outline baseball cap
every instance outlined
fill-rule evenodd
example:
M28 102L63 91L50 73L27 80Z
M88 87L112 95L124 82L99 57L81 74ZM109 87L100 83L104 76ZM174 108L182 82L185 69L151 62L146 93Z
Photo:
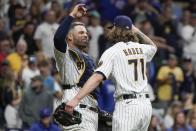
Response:
M115 26L125 29L131 29L132 27L132 21L128 16L122 15L120 15L116 17L115 18L113 22L113 26Z
M40 115L39 113L40 117L41 118L45 118L51 116L51 112L49 108L44 108L40 110Z

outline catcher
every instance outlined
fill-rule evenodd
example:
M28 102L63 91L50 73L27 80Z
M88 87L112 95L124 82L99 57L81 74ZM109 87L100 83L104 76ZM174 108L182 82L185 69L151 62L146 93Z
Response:
M76 22L75 20L85 15L87 10L83 4L77 4L73 9L69 15L65 17L61 24L57 30L54 37L54 47L55 58L57 63L57 67L59 70L64 86L63 85L64 91L64 96L63 101L65 102L70 100L77 94L80 89L88 79L93 73L95 68L95 65L91 57L87 55L84 51L88 44L89 40L88 34L86 28L84 24L80 22ZM66 131L74 131L78 130L83 131L98 131L98 113L97 102L96 98L97 90L95 90L84 99L80 103L75 109L73 113L71 114L65 112L64 108L66 104L62 103L55 111L54 116L55 121L63 126Z

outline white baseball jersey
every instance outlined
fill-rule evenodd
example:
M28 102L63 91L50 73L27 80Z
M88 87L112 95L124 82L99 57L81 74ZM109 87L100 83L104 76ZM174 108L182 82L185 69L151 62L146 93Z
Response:
M146 63L150 61L156 52L156 47L151 45L147 45L131 42L126 43L122 42L119 42L112 47L105 51L100 60L98 66L99 66L96 70L96 72L101 72L107 79L111 73L116 80L117 85L116 87L115 96L116 100L115 109L113 113L112 127L112 131L147 131L151 118L152 112L152 108L151 104L150 99L146 98L146 94L148 91L146 72ZM132 94L136 93L137 97L132 99L120 99L122 95L128 94Z
M122 42L120 42L105 51L101 57L98 66L99 66L95 71L103 72L102 73L106 76L104 77L108 78L110 74L116 79L117 85L115 93L115 97L125 94L133 93L134 92L138 93L143 92L148 92L147 84L146 69L146 63L150 61L153 57L156 52L156 47L152 46L153 45L142 44L131 42L126 43Z
M65 96L64 101L66 101L70 100L76 95L80 88L78 87L77 87L77 83L79 83L79 81L85 70L85 65L83 65L80 69L79 69L77 65L77 61L78 60L82 61L83 63L84 64L85 64L84 60L82 60L79 55L75 51L71 49L67 46L67 51L64 53L61 52L56 49L54 49L55 56L57 64L57 67L60 73L62 80L64 84L76 85L73 89L70 90L70 89L64 91L65 93L64 98ZM95 107L97 106L97 101L89 96L86 96L81 102L81 103L89 105ZM78 57L79 58L76 58L77 60L76 60L74 60L70 53L72 53L71 52L76 54L74 55Z
M79 81L86 69L86 66L84 60L80 58L79 54L67 46L67 49L65 53L63 53L59 51L56 49L54 49L54 52L57 64L57 67L60 73L63 83L66 84L75 85L74 87L73 85L72 89L68 89L64 90L63 102L66 102L70 100L77 94L80 89L77 85L79 82ZM82 109L77 106L76 109L78 111L82 114L82 123L78 125L76 125L65 127L63 128L67 131L74 131L78 130L83 131L97 131L98 127L98 114L88 109ZM97 107L97 101L90 96L88 96L83 99L82 99L80 103L93 107ZM62 103L59 100L58 105ZM78 61L80 64L82 65L78 65ZM72 58L71 55L74 55Z

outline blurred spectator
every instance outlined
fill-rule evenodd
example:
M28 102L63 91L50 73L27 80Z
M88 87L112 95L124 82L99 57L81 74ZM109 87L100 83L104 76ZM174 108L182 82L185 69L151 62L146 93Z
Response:
M7 61L3 61L0 66L1 66L0 71L0 129L4 124L4 115L5 101L3 96L4 96L3 92L4 90L3 86L5 77L5 71L6 73L9 69L10 70L9 66Z
M156 33L161 36L165 38L166 39L166 43L171 46L176 50L175 54L179 57L181 57L182 54L180 52L182 51L182 47L180 46L178 42L180 37L178 36L177 29L177 22L176 20L172 18L172 11L171 7L165 7L163 13L162 11L162 15L161 15L159 20L160 22L160 26L161 27L157 28Z
M40 76L36 76L32 78L31 87L32 88L30 88L24 92L21 104L19 108L19 114L22 119L23 123L23 127L24 129L28 129L33 123L38 121L39 119L39 111L45 107L48 107L51 111L53 108L53 97L50 91L46 90L48 89L44 87L43 82L43 78Z
M192 57L190 58L192 59L194 64L196 64L196 43L195 45L196 41L196 27L195 29L196 25L196 14L192 14L191 18L191 22L190 24L183 27L182 26L181 32L181 36L183 39L184 41L185 39L184 48L184 56L188 57Z
M187 96L188 97L190 95L192 95L196 93L194 92L196 88L196 78L194 73L193 64L191 58L186 58L188 57L184 58L182 64L183 64L182 66L184 74L184 81L183 81L181 86L180 89L181 96L182 100L185 100Z
M147 0L139 0L137 5L135 9L135 18L134 20L135 24L139 23L145 20L149 20L151 23L155 23L158 19L159 13L153 6L149 4Z
M30 131L46 131L44 130L51 131L60 131L60 129L56 126L58 125L55 125L52 121L52 113L49 108L44 108L40 111L39 115L40 119L40 121L35 123L31 126Z
M37 51L39 52L36 52L37 63L39 63L44 60L47 60L49 58L41 51Z
M118 10L122 10L125 5L127 1L125 0L111 0L111 2Z
M0 64L4 61L10 52L11 50L11 44L8 38L6 37L2 38L0 38ZM0 67L1 69L1 65Z
M162 131L163 129L163 123L162 125L161 121L158 116L154 115L152 115L151 121L149 126L148 131Z
M164 118L164 122L165 128L171 128L174 124L174 118L178 112L180 112L182 109L182 103L178 101L174 101L168 109L166 114Z
M196 13L196 1L194 0L190 0L190 2L188 8L192 13Z
M170 53L174 53L175 51L175 49L171 46L168 45L166 39L163 39L165 38L159 36L155 36L154 29L151 23L149 22L151 21L145 20L141 22L141 30L152 39L159 49L158 54L157 52L158 56L158 59L159 57L160 61L165 59L166 58L166 54Z
M138 0L128 0L127 4L123 7L122 12L123 14L128 16L133 20L135 20L136 14L135 10L137 5Z
M108 21L105 21L103 24L103 34L100 35L98 39L99 53L98 59L99 58L100 58L103 52L107 49L113 45L110 41L109 43L109 40L107 38L108 31L108 27L111 27L112 23Z
M174 120L174 125L170 128L166 130L168 131L194 131L191 127L191 126L186 124L186 117L184 113L185 112L180 111L182 112L179 112L175 115Z
M12 73L12 70L6 70L8 71L4 74L5 76L5 78L3 84L3 94L5 110L4 115L6 122L6 127L9 128L21 128L22 124L22 122L18 114L18 110L17 110L19 105L21 101L21 89L17 86L13 71Z
M167 7L171 8L171 12L172 18L176 19L180 19L182 15L182 10L177 4L172 1L174 0L164 0L162 6L162 10L164 13L165 9L164 11L165 7Z
M185 8L183 11L182 17L179 22L178 25L178 33L183 39L182 33L183 35L182 28L183 30L186 26L190 26L191 22L191 14L190 10L189 10Z
M56 22L58 23L62 20L64 13L62 7L62 6L59 2L58 0L52 0L51 3L51 8L50 9L54 11L56 16Z
M30 22L27 22L24 27L23 32L23 33L20 37L20 38L25 40L27 44L27 52L25 52L29 55L34 55L35 53L38 49L38 48L33 37L35 29L35 27L34 23Z
M30 88L31 79L36 76L41 74L40 73L40 72L37 66L37 61L35 56L30 56L29 59L28 63L28 67L24 68L21 73L22 73L22 74L21 78L22 76L22 80L24 83L24 88L26 89Z
M190 112L190 117L189 115L190 119L189 122L190 126L194 129L194 131L196 130L196 108L193 108L191 114Z
M17 0L9 0L9 6L7 14L9 18L9 19L13 19L14 15L15 9L14 7L18 4ZM10 28L11 26L11 20L9 24L10 24ZM20 5L20 4L19 3L19 5Z
M113 20L115 17L116 16L120 14L119 10L115 7L115 4L114 6L111 0L99 0L98 3L99 3L98 6L100 14L101 14L102 20L108 20L113 21Z
M51 64L49 60L45 60L41 61L39 64L38 62L38 66L40 70L41 75L43 76L44 80L43 82L45 87L46 87L53 93L55 93L57 89L56 88L55 86L56 82L54 78L52 77L51 72Z
M164 104L169 104L167 103L174 99L178 99L179 91L180 86L183 80L184 80L183 76L183 72L181 68L177 66L177 57L175 55L171 54L170 53L167 65L162 65L158 71L157 77L158 83L158 97L160 101L165 102L167 102Z
M13 7L14 9L14 14L11 14L11 17L9 17L10 19L10 27L12 31L12 36L15 44L16 43L17 43L22 33L22 30L24 26L27 21L26 20L26 8L19 4L17 4Z
M51 74L51 62L50 64L49 60L45 60L41 61L39 64L38 62L38 66L40 70L41 76L43 77L43 81L44 87L48 88L51 92L53 95L55 99L54 100L54 109L57 106L56 103L57 100L61 100L63 95L62 91L60 86Z
M23 40L21 40L23 39L19 40L16 46L16 51L8 55L6 59L7 59L11 68L16 74L17 75L22 67L24 62L28 59L28 56L26 54L27 47L27 43Z
M0 1L0 18L5 16L7 14L9 5L8 2L8 0L4 0Z
M100 24L100 14L96 11L92 11L90 14L91 20L90 18L91 22L90 20L90 26L87 27L88 30L90 34L91 40L90 38L89 45L89 55L93 57L94 61L97 61L98 59L99 52L97 51L99 51L98 40L99 36L103 33L103 29L101 25Z
M29 17L31 17L30 20L31 18L31 22L37 25L40 24L42 19L41 18L41 9L40 8L42 4L41 5L42 1L43 0L33 0L31 5L30 8L29 13Z
M56 31L59 25L56 23L56 19L55 12L51 10L48 10L45 15L44 19L45 21L37 27L36 31L35 32L34 39L36 40L36 44L39 50L39 51L43 51L45 55L51 58L54 57L53 46L54 45L53 42L53 38L54 34Z
M4 19L0 17L0 38L1 40L3 36L4 37L6 35L5 26L5 20Z

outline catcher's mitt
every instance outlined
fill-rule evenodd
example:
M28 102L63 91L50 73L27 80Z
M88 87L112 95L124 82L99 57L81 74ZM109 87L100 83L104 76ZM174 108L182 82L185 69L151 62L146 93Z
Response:
M82 117L81 113L78 113L80 112L74 110L72 114L69 113L64 110L66 105L67 104L63 103L57 107L53 115L54 121L63 126L70 126L76 124L80 124L82 121Z
M103 110L99 110L98 116L99 114L98 118L99 116L99 120L103 121L107 122L106 121L110 122L108 121L112 121L112 114Z

